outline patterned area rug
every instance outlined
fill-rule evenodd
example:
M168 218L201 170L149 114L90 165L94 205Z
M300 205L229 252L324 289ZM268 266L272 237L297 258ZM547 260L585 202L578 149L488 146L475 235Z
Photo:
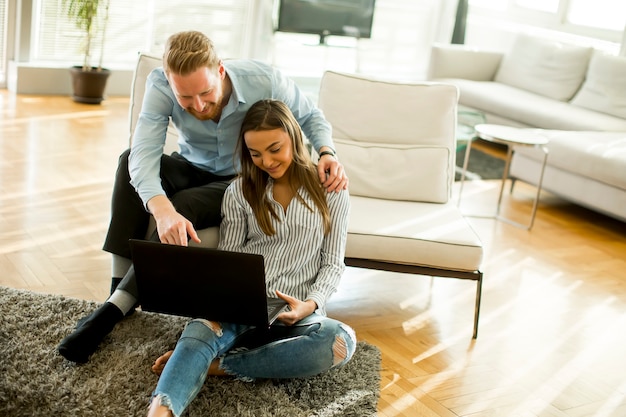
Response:
M156 357L174 346L185 322L184 318L138 311L120 323L86 365L79 365L66 361L55 351L59 342L85 314L95 309L99 305L91 302L0 287L0 416L5 417L56 415L71 416L145 416L151 392L157 381L157 376L150 371L150 367ZM360 341L357 350L352 360L344 367L313 378L280 381L270 380L247 383L227 378L210 377L201 392L184 415L188 417L197 416L356 416L375 416L379 393L381 356L378 348Z
M468 173L466 173L466 180L485 180L498 179L502 178L505 162L503 159L494 157L478 149L472 148L468 166ZM457 149L456 158L456 164L457 166L455 180L458 181L461 179L462 166L464 161L466 148L464 146Z

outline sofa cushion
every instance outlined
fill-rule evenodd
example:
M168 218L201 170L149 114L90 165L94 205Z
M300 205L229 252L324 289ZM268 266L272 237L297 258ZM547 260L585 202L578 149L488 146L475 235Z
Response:
M351 195L351 211L346 248L346 257L351 257L387 261L465 271L474 271L479 269L482 259L482 243L454 203L440 204L394 201L370 198ZM372 217L372 213L380 214Z
M566 130L591 130L614 131L626 131L626 119L620 118L548 98L531 92L496 82L482 82L459 79L447 79L442 81L450 82L458 86L460 90L459 104L485 112L488 116L487 121L491 123L490 114L503 118L513 119L523 125L547 129Z
M451 194L449 173L447 168L449 164L450 153L447 147L412 145L398 145L374 143L366 143L334 139L335 146L339 157L350 180L350 193L353 195L394 200L446 203ZM428 178L423 178L420 172L428 173Z
M475 49L468 49L466 45L450 44L434 44L431 49L428 70L428 79L447 78L461 78L479 81L492 81L500 65L504 53L497 51L491 51Z
M626 57L609 55L600 51L596 51L592 57L587 74L586 79L581 88L574 98L571 103L574 105L598 111L626 119Z
M506 53L496 74L494 80L498 82L519 88L561 101L567 101L571 99L582 84L588 65L592 51L592 47L585 47L547 40L523 34L517 38L512 48Z
M587 177L622 190L626 190L626 132L562 131L554 130L530 129L549 139L549 149L548 164L583 177ZM532 159L538 160L542 157L540 153L526 147L517 147L516 151Z

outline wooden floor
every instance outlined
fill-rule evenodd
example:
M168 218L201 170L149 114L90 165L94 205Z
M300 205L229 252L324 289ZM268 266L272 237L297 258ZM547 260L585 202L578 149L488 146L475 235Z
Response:
M329 304L329 314L354 326L360 338L381 348L383 360L379 416L501 417L506 416L597 417L626 416L626 224L565 202L548 193L543 193L535 225L530 232L493 219L469 218L485 244L483 301L478 340L471 339L475 283L467 281L348 269L339 291ZM110 257L100 249L108 223L110 196L117 158L128 144L128 98L109 98L100 105L79 105L64 97L18 96L0 89L0 285L104 302L110 283ZM461 208L468 213L493 213L499 181L473 181L466 183ZM534 188L518 183L514 195L504 195L503 212L523 222L529 215Z

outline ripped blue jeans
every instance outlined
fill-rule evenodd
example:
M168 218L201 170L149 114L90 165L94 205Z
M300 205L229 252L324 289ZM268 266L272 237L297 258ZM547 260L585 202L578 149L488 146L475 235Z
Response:
M356 337L354 332L349 326L336 320L314 313L292 326L274 325L271 332L263 332L252 326L224 323L209 322L201 319L195 319L188 323L162 373L153 395L176 416L180 416L198 393L204 384L210 364L215 358L219 358L219 367L229 374L241 379L250 381L260 378L302 378L316 375L335 367L342 366L350 360L356 348Z

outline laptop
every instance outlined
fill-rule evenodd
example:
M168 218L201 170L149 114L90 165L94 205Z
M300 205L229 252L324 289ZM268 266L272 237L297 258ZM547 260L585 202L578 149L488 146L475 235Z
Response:
M262 255L251 254L199 247L171 245L157 242L131 239L130 244L137 282L140 306L142 310L188 317L250 325L268 327L275 321L278 314L288 307L283 299L267 297L265 278L264 259Z

